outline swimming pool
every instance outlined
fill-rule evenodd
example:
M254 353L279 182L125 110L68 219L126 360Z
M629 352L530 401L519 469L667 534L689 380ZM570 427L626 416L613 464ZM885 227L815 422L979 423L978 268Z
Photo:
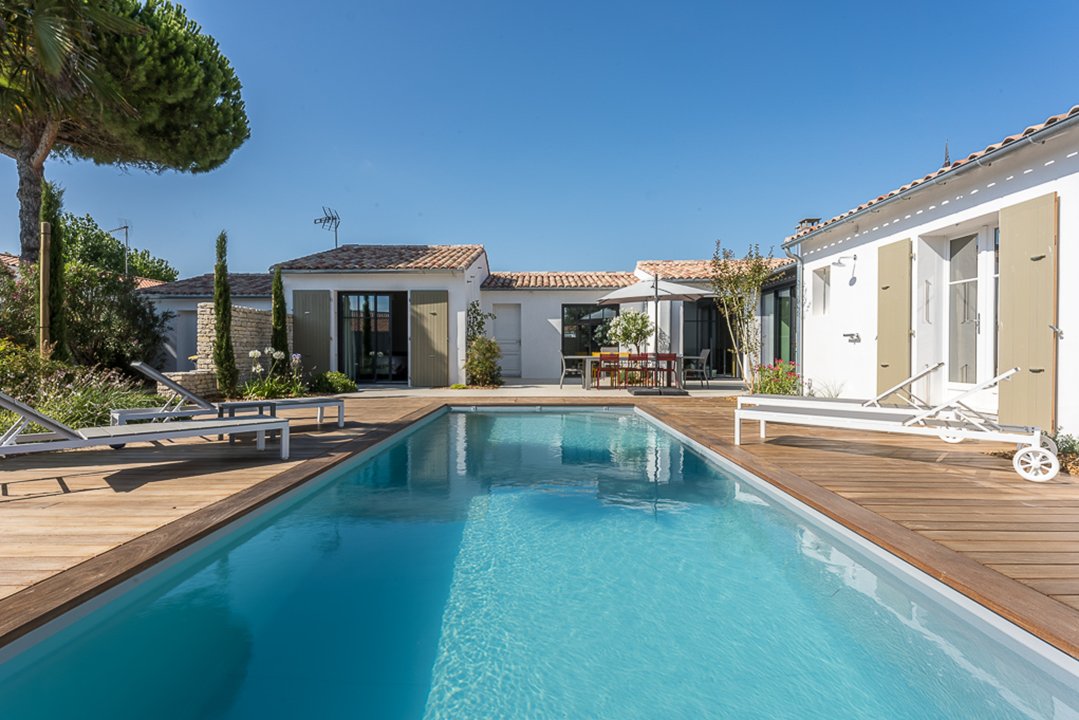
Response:
M133 583L123 593L4 658L0 671L0 713L3 717L160 718L370 717L375 718L1059 718L1079 716L1075 662L870 546L762 483L716 461L639 414L624 412L483 412L448 413L320 480L192 553Z

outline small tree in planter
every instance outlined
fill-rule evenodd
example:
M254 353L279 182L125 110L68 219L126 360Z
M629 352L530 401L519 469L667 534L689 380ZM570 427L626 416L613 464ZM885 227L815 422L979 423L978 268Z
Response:
M227 258L227 232L221 231L216 242L216 256L214 284L215 337L212 354L216 372L217 389L222 395L229 397L235 394L238 378L238 372L231 337L231 295L228 277Z
M639 354L640 346L646 342L653 334L655 327L650 318L644 313L638 311L630 310L622 313L612 320L608 328L607 337L620 345L632 345Z
M771 255L762 256L758 244L748 247L745 257L739 260L731 249L722 247L721 241L717 239L711 263L711 283L717 307L725 319L731 338L735 363L748 387L753 388L756 384L756 373L755 364L752 360L747 364L746 357L756 357L760 348L760 334L757 323L757 310L761 287L771 272Z

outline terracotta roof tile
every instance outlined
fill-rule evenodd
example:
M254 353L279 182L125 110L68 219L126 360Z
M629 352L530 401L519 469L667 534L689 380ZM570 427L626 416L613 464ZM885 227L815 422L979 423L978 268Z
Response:
M136 289L143 290L165 284L165 281L155 279L136 276L135 278L136 284Z
M18 269L19 264L19 257L8 253L0 252L0 269L11 270L13 271Z
M921 178L916 179L899 188L879 196L830 219L800 230L786 239L787 242L809 235L903 192L934 179L952 170L976 160L1003 147L1041 131L1063 120L1079 114L1079 105L1075 105L1064 113L1049 117L1043 122L1028 127L1020 133L1008 136L1001 140L963 158L954 161Z
M170 282L144 288L144 293L168 297L213 297L214 275L209 273L202 275ZM246 273L229 273L230 292L232 297L271 297L272 276L267 273L256 274Z
M398 271L423 270L466 270L484 251L483 245L344 245L338 248L282 262L278 265L284 270Z
M711 259L702 260L646 260L638 261L637 268L651 275L658 275L662 280L679 281L708 281L711 277ZM790 258L768 258L768 263L773 270L792 263Z
M550 271L552 272L492 272L483 282L482 289L489 290L569 289L613 289L630 286L639 279L631 273L623 272L586 271L575 272Z

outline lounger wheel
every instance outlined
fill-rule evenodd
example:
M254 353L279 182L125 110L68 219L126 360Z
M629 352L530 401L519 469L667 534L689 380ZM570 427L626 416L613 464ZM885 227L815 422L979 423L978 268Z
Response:
M1041 437L1041 447L1049 451L1054 455L1059 455L1059 449L1055 441L1050 437L1043 434ZM1016 446L1016 453L1029 445L1021 443Z
M126 445L126 443L123 443L119 444L113 444L109 446L111 449L118 450L123 449Z
M957 444L962 442L964 438L961 436L946 433L942 433L939 437L943 441L950 444Z
M1040 447L1027 446L1016 453L1013 458L1013 467L1020 476L1027 480L1035 482L1046 482L1055 478L1059 471L1060 465L1057 456L1046 448Z

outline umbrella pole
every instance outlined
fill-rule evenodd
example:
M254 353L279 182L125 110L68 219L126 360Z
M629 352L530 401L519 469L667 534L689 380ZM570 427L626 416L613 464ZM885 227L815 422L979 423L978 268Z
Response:
M658 369L659 339L659 314L658 310L659 296L659 289L658 287L659 277L658 273L654 275L654 288L655 292L654 301L654 315L655 319L654 334L654 353L656 354L657 366Z

